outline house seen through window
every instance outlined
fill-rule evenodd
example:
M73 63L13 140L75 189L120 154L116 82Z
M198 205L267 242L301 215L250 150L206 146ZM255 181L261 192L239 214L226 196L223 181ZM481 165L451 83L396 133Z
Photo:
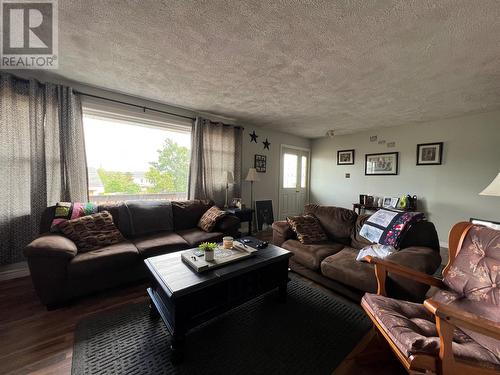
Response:
M135 199L167 199L174 200L187 199L191 141L190 127L150 121L137 117L113 116L84 109L84 126L90 201L98 202L111 201L119 201Z

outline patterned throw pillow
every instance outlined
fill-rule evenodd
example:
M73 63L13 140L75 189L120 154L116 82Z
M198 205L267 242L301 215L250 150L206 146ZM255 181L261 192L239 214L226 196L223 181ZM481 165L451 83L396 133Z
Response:
M226 212L222 210L215 206L212 206L211 208L206 211L200 219L198 223L198 227L207 232L211 232L215 226L218 220L227 214Z
M292 229L296 234L299 241L304 244L310 244L327 240L328 238L320 224L317 218L311 215L304 215L302 216L298 216L288 217L287 220L288 223Z
M64 222L68 220L75 219L80 217L97 213L98 208L96 203L62 202L58 202L55 207L54 216L51 225L50 232L59 232L59 225Z
M107 210L102 212L62 222L59 226L60 231L68 238L75 242L79 252L86 252L94 250L123 241L125 239L114 224L112 216Z

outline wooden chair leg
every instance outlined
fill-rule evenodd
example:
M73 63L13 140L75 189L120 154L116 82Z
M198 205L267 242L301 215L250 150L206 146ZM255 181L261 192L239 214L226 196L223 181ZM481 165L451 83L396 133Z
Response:
M454 330L454 326L449 323L436 315L436 326L440 339L440 347L439 356L438 371L439 375L448 375L453 374L454 370L454 358L452 348L453 336Z

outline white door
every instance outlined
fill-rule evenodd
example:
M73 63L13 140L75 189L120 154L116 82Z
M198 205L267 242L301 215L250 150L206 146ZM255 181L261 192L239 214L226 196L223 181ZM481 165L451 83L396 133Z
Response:
M283 220L290 216L300 215L303 211L304 205L308 202L309 180L309 156L310 154L308 150L292 148L293 147L282 146L281 152L280 175L279 218Z

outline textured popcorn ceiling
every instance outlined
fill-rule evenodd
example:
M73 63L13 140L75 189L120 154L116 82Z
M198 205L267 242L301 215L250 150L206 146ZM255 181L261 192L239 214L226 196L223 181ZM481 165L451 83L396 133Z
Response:
M244 125L257 125L308 137L323 136L329 128L343 133L358 131L362 129L409 124L500 108L500 1L496 0L334 1L147 1L59 0L60 75L81 82L162 102L229 117Z

